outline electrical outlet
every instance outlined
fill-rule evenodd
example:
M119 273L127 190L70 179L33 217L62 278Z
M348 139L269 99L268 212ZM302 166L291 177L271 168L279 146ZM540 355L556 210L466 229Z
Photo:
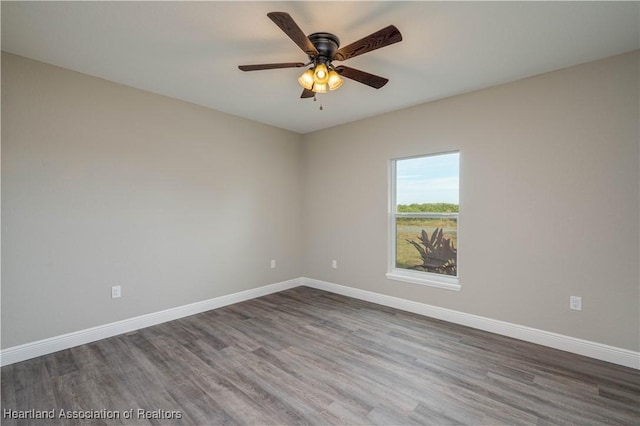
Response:
M582 308L581 297L577 296L570 296L570 309L573 310L582 310Z
M332 260L332 267L333 269L337 269L338 265L337 267L337 260Z
M274 259L273 258L270 262L270 267L273 268L271 269L276 268L276 260Z
M121 286L119 285L117 286L112 286L111 291L111 298L120 298L121 296Z

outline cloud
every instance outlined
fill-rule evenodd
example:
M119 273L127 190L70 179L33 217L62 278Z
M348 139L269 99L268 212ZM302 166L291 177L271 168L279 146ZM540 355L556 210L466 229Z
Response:
M445 154L404 159L396 161L396 199L398 204L425 203L435 203L444 202L457 204L459 200L458 190L459 186L459 153Z

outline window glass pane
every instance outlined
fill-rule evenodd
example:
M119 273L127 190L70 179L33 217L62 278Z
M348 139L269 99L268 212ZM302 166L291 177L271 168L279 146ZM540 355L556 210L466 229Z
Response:
M457 212L457 208L459 201L459 153L445 154L405 159L396 161L396 204L399 212L406 211L441 212L453 211Z
M401 218L396 218L396 267L406 269L457 276L457 218Z
M443 217L396 217L395 224L396 242L395 267L453 276L457 276L458 221L457 217L459 202L459 152L400 160L396 160L396 191L395 195L396 213L416 213L443 214Z

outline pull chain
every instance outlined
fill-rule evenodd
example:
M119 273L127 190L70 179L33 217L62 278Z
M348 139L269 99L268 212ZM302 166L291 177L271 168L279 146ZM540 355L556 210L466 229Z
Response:
M320 97L320 105L319 110L323 110L322 100ZM314 94L314 96L313 101L316 102L317 100L317 94Z

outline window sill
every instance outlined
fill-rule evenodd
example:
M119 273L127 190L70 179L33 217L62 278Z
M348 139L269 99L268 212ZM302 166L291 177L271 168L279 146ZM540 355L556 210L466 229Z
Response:
M424 272L418 272L399 269L394 269L390 272L386 273L386 278L393 280L416 284L456 291L460 291L461 287L458 277L441 276Z

